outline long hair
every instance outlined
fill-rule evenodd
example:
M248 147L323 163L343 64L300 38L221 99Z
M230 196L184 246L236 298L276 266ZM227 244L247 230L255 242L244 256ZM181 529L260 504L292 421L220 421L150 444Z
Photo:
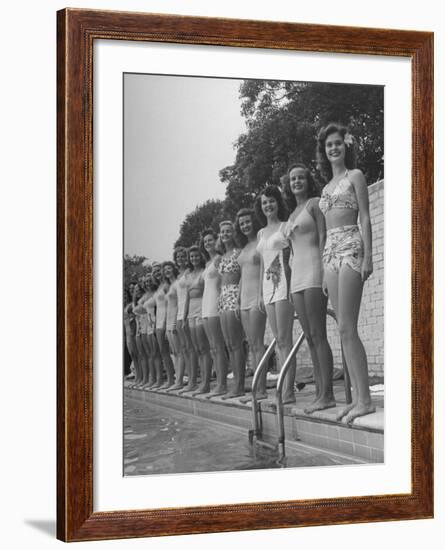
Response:
M162 263L162 270L164 274L164 267L168 265L172 267L174 276L176 278L178 275L178 269L176 265L173 261L167 260ZM166 279L167 279L167 277L163 277ZM169 281L168 281L169 283L171 282Z
M301 163L292 163L287 172L288 177L286 178L286 182L284 188L284 193L287 204L289 209L294 210L296 206L296 200L294 195L291 190L290 185L290 174L293 169L299 168L304 170L306 179L308 183L307 198L311 198L313 197L320 196L319 190L314 178L309 168L305 164Z
M205 260L198 245L192 245L188 250L188 263L190 264L192 271L195 267L191 264L190 257L191 253L196 251L199 255L200 259L200 263L199 267L204 268L205 268Z
M208 235L212 235L216 242L215 245L215 251L218 238L218 236L216 232L211 228L205 228L201 233L200 235L199 248L202 255L206 260L206 261L210 260L210 256L208 252L205 250L204 243L204 238Z
M240 247L243 248L248 242L248 237L241 231L239 222L240 218L246 216L250 216L253 230L255 236L260 228L260 224L257 218L253 209L245 208L241 208L236 215L235 224L235 233L236 239Z
M239 246L238 245L235 234L235 230L233 222L229 220L224 220L219 223L219 228L221 229L224 225L228 225L232 227L233 233L233 241L235 246ZM224 243L222 241L220 236L218 236L218 243L217 241L218 251L223 255L226 251L226 247Z
M185 269L189 269L192 267L191 266L188 261L188 253L187 248L186 248L182 246L179 246L174 249L173 256L173 260L178 270L179 270L179 266L177 262L177 257L180 252L181 252L185 253L187 261L185 268Z
M323 178L328 182L332 179L333 176L331 164L326 155L325 148L326 139L333 133L339 133L345 142L345 165L347 169L352 169L356 167L356 156L355 141L352 135L348 133L347 127L339 123L330 122L327 126L321 128L318 134L317 139L316 155L317 161L317 166ZM345 140L346 135L349 139Z
M277 186L273 185L268 185L259 193L255 201L254 210L257 218L262 228L267 225L267 219L262 210L261 203L261 199L263 195L269 198L273 198L276 200L278 207L278 211L277 216L280 221L286 221L288 217L288 214L283 197L280 190Z

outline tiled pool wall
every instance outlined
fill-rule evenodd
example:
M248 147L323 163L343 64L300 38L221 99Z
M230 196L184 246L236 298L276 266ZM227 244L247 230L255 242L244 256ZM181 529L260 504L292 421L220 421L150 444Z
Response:
M285 415L284 420L286 437L288 441L297 441L320 448L362 459L367 462L380 463L384 461L384 435L383 430L372 429L360 427L349 427L340 423L299 415L292 412L292 407L285 407ZM213 399L209 400L197 397L180 396L173 394L127 390L128 394L131 398L152 403L164 407L246 430L246 439L252 426L252 419L251 406L237 402L230 402ZM277 440L277 418L272 406L263 402L259 402L260 412L264 438L271 442Z

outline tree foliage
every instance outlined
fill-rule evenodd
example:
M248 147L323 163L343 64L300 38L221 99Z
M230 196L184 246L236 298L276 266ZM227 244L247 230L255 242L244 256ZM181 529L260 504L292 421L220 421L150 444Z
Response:
M211 199L202 204L197 206L194 211L188 214L185 218L180 227L180 235L173 247L182 246L188 247L199 242L201 231L209 226L218 232L219 222L224 219L224 201Z
M147 265L148 260L145 256L131 255L125 254L123 264L123 272L124 288L127 288L130 282L135 282L141 277L145 275L150 271Z
M220 171L220 179L226 186L226 200L230 205L245 206L268 183L278 184L291 162L303 162L311 168L318 178L315 154L317 133L321 127L331 122L340 122L349 127L358 144L358 164L370 184L383 176L383 88L378 86L251 80L243 82L240 88L241 112L246 119L248 131L240 136L235 144L236 156L234 164Z
M285 81L245 80L240 87L241 113L246 121L247 131L239 136L235 144L236 153L234 163L221 169L219 175L226 188L226 196L224 201L209 200L187 215L180 228L180 236L175 245L189 246L195 242L203 228L211 226L217 231L219 221L226 218L233 219L239 208L252 206L254 198L267 183L278 185L292 162L303 162L312 170L318 180L323 183L317 169L315 153L316 147L316 136L321 127L331 122L339 122L349 127L356 140L358 148L358 166L364 173L369 184L383 177L383 129L384 125L383 98L383 87L379 86Z

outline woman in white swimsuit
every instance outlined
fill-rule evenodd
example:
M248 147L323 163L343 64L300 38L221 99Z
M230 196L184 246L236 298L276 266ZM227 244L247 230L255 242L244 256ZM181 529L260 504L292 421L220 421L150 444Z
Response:
M145 277L145 285L146 293L135 310L141 312L145 317L145 330L142 334L142 340L147 356L148 378L143 387L149 389L162 385L162 364L155 332L155 311L156 307L155 300L155 293L158 287L150 273ZM159 379L159 384L157 383Z
M193 346L197 357L201 375L201 383L192 396L210 393L210 380L212 363L210 353L209 343L204 329L202 315L202 306L204 287L203 271L204 271L205 262L198 246L194 245L189 248L188 254L189 262L192 267L190 274L188 288L188 298L187 317ZM193 374L191 376L197 376Z
M313 365L316 388L315 399L305 410L306 414L335 406L335 401L332 384L333 364L332 352L327 339L326 325L327 299L322 290L323 274L321 256L324 248L326 231L324 218L318 206L319 200L314 179L306 166L302 164L295 164L289 167L285 191L292 212L284 228L284 234L289 239L292 249L291 272L291 297L310 351Z
M266 322L266 315L259 302L261 278L261 259L257 249L257 234L260 226L253 210L244 208L237 213L235 227L237 242L243 247L237 259L241 268L240 291L240 300L241 320L253 360L253 370L257 367L264 353L264 338ZM264 370L264 374L259 382L256 399L267 399L266 384L267 371ZM252 399L250 395L240 400L246 402Z
M190 271L191 267L188 262L188 257L186 248L182 247L177 247L174 251L173 258L179 271L177 279L176 289L177 293L177 328L180 345L180 350L183 360L179 365L185 366L180 372L176 384L170 389L174 390L178 389L182 392L188 392L197 390L197 383L196 378L198 369L197 362L197 357L192 342L189 328L187 320L187 300ZM183 380L184 372L186 372L188 379L187 385L183 388Z
M153 263L152 270L152 275L159 286L154 295L156 306L156 336L163 365L166 375L166 379L163 385L158 389L166 389L174 386L175 376L174 369L166 336L167 304L167 299L166 295L169 288L169 284L164 278L161 264L157 263Z
M200 249L204 257L207 261L203 274L204 286L204 291L202 299L202 315L204 328L210 345L210 350L212 357L217 379L216 386L209 395L208 398L213 397L227 393L227 359L225 350L224 337L222 331L218 309L218 304L220 292L221 278L216 264L220 261L220 256L216 249L217 235L212 229L208 228L201 233Z
M363 173L355 167L355 157L354 140L343 125L332 123L320 130L317 140L317 158L321 173L328 183L323 189L319 206L325 217L327 230L327 238L323 256L325 282L331 303L336 313L339 330L346 362L350 372L353 389L353 402L340 411L337 417L350 424L355 418L375 411L370 395L366 352L358 333L358 321L363 285L372 272L372 233L369 212L369 200L367 184ZM360 216L361 233L356 224Z
M176 382L167 390L178 389L183 386L182 379L184 369L183 360L183 356L180 352L180 343L177 328L177 312L178 308L177 289L177 277L178 271L173 261L167 261L163 263L163 271L165 280L168 282L169 286L166 296L167 300L166 333L172 356L174 365Z
M133 311L136 316L136 330L135 339L138 359L135 379L133 387L141 388L146 381L146 376L148 372L148 358L142 339L142 335L146 329L146 317L143 311L138 308L141 304L144 292L142 279L134 286L133 297Z
M138 370L138 355L135 338L136 332L136 323L135 316L133 309L132 297L129 288L125 288L124 297L125 302L124 307L123 318L125 330L125 334L126 346L136 373Z
M287 216L283 198L278 186L269 185L259 195L255 203L255 213L261 225L265 227L258 232L258 240L257 249L261 257L261 272L262 282L260 289L262 295L260 299L264 304L269 322L276 341L277 354L280 370L291 350L292 346L292 334L294 310L289 300L289 281L290 277L289 260L290 254L289 243L283 232ZM286 377L283 389L283 403L292 403L296 401L293 388L295 376L295 365L292 365Z
M241 268L237 261L240 249L235 246L233 223L229 221L222 221L220 225L220 237L221 246L224 251L218 265L218 269L221 276L221 291L219 299L219 312L224 339L229 353L229 358L234 374L234 383L232 389L221 399L229 399L245 395L245 358L243 344L243 331L240 319L239 286Z

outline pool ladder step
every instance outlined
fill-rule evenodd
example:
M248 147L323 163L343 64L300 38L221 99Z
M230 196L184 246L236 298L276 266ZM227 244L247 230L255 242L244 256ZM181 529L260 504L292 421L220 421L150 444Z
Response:
M281 457L285 457L285 435L284 416L283 389L286 376L293 364L293 360L297 355L305 338L304 332L301 332L296 342L293 346L281 369L277 383L276 394L276 411L277 437L274 443L264 439L263 432L261 409L260 403L257 397L258 386L262 376L267 368L270 358L276 347L276 338L273 339L260 361L255 371L252 384L252 428L248 433L249 442L253 445L260 445L279 451ZM351 387L349 374L342 347L342 360L344 375L345 399L348 404L352 402ZM335 313L329 308L326 313L336 321ZM298 319L297 315L294 319Z

